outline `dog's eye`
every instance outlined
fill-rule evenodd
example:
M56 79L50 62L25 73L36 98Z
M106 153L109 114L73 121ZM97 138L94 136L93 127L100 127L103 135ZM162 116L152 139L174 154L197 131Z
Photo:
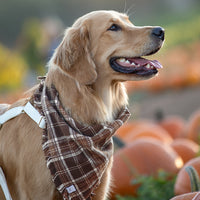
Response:
M108 30L111 31L120 31L122 29L119 25L115 24L112 24Z

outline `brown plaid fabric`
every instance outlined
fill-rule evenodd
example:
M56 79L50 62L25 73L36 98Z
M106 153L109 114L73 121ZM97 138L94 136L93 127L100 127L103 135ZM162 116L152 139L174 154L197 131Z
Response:
M88 200L92 199L94 189L100 184L101 178L109 162L109 160L113 152L112 141L112 137L115 132L128 118L130 114L127 108L121 110L116 120L111 123L103 124L96 124L92 126L86 126L74 120L69 113L65 111L60 102L58 93L54 87L48 88L43 84L41 84L38 90L35 94L32 103L35 107L45 118L47 126L43 133L42 147L46 158L47 166L51 172L52 178L59 192L63 195L63 199L72 200Z

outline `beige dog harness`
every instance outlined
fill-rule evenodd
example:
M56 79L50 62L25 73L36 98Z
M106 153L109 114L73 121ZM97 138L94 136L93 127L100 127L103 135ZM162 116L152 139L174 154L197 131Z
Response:
M1 115L0 116L0 127L6 122L13 118L14 118L23 113L26 113L31 119L37 123L40 128L44 129L46 125L45 122L44 117L32 106L30 102L29 102L24 106L15 107L10 109L9 109Z

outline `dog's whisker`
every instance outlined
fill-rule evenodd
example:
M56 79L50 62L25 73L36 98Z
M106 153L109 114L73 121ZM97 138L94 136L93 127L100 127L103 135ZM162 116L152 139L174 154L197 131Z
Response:
M124 3L126 3L124 11L124 13L130 17L132 16L134 12L133 9L135 6L135 5L133 2L128 8L127 2Z

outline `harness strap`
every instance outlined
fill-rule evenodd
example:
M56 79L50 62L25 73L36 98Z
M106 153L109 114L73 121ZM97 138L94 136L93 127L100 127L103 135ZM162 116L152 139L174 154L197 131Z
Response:
M25 106L21 106L10 109L1 115L0 116L0 127L6 122L11 119L14 118L23 113L26 113L31 119L37 123L40 128L44 129L46 126L45 120L43 116L32 106L30 102L28 102Z
M16 107L8 110L0 116L0 126L2 125L9 120L19 115L23 112L24 107L22 106L18 106L20 107Z
M45 129L46 125L46 123L44 117L34 108L30 102L28 102L25 106L23 110L31 119L37 123L40 128Z
M12 198L9 191L6 180L5 176L1 167L0 168L0 185L5 196L6 200L12 200Z
M45 120L43 116L32 106L30 102L28 102L25 106L21 106L13 108L8 110L0 116L0 128L6 122L13 118L14 118L23 113L26 113L31 119L37 123L40 128L44 129L46 126ZM5 176L1 167L0 168L0 185L5 196L6 200L12 200L7 184Z

